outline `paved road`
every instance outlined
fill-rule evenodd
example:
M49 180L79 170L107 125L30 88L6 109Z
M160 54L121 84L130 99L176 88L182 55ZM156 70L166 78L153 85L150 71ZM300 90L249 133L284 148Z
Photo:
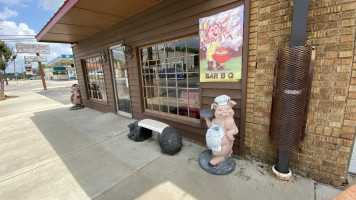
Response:
M20 80L18 81L9 81L9 85L5 85L5 95L6 93L6 92L25 91L30 91L28 90L37 91L43 91L43 87L42 82L41 80ZM46 84L49 91L50 90L61 88L69 88L72 84L77 83L77 80L64 80L60 81L50 80L46 80Z
M41 80L21 80L19 81L9 81L9 85L5 86L5 94L15 92L13 93L20 92L33 91L38 93L39 94L49 98L63 104L64 105L71 105L70 97L72 93L71 92L70 86L73 84L77 83L77 80L56 81L52 80L46 80L47 90L43 90L43 85Z

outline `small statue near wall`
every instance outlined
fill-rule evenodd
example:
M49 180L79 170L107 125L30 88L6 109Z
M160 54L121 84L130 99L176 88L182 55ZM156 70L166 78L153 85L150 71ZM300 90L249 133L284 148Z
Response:
M201 111L201 115L206 121L208 128L206 136L206 142L209 149L201 153L199 159L200 166L205 170L212 174L216 174L220 175L230 173L234 169L235 165L233 158L231 158L232 153L232 149L235 138L238 132L238 129L233 118L234 112L232 108L237 103L233 101L226 95L222 95L215 98L215 102L211 106L212 110L205 110Z
M71 110L76 110L84 108L82 100L81 95L80 89L78 84L73 84L71 88L72 89L72 93L73 93L70 98L73 105L70 109Z

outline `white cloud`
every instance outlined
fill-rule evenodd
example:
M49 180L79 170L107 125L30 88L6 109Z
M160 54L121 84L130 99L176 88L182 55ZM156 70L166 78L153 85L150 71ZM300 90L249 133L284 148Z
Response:
M12 17L15 17L19 14L15 11L11 10L6 7L5 7L3 12L0 12L0 20L5 20Z
M50 47L51 54L41 54L41 56L46 56L48 62L62 54L72 54L72 49L70 48L70 44L52 43L48 43L36 42L36 41L33 36L20 36L23 35L35 35L35 31L28 26L27 24L23 23L17 24L12 21L2 21L0 24L0 35L19 35L17 36L1 36L1 39L25 38L32 38L34 39L17 39L16 41L10 40L5 40L9 47L16 50L16 43L37 44L48 44ZM16 60L16 72L22 72L24 68L24 56L35 56L35 54L19 53ZM8 68L7 67L7 72L13 72L14 70L13 64L12 62ZM32 63L33 67L37 68L37 63Z
M31 2L33 0L0 0L0 2L1 2L10 6L16 6L27 7L29 6L25 3Z
M39 3L44 10L52 10L57 11L59 8L64 2L64 0L40 0L40 2Z

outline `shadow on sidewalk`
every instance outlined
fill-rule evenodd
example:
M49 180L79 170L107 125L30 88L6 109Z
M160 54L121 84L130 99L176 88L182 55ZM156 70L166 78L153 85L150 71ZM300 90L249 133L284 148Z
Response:
M69 88L59 88L61 89L46 90L38 92L37 93L41 95L51 99L60 103L64 105L72 105L71 100L70 102L70 97L72 94L71 89Z
M135 120L118 116L112 113L103 113L86 108L78 111L70 111L66 108L60 108L33 113L31 119L54 150L60 159L50 163L44 169L52 172L46 174L51 177L43 177L43 182L51 180L46 187L55 188L59 189L64 187L58 184L57 180L65 180L64 184L72 184L73 181L77 182L85 193L91 198L96 198L111 199L120 194L120 199L131 199L143 197L150 191L159 194L165 194L164 190L168 188L173 189L177 192L193 197L200 198L206 197L206 195L202 195L188 184L190 178L200 169L196 159L199 151L188 153L190 144L184 147L186 152L173 156L162 155L158 144L156 140L156 136L146 141L138 143L132 141L127 138L128 129L127 125ZM192 182L199 185L206 185L202 179L197 179ZM79 188L72 188L69 192L78 193L73 191ZM202 172L201 174L205 176L211 176ZM154 162L159 158L163 161ZM69 173L64 173L67 169ZM189 167L194 164L193 168Z
M35 169L40 176L36 180L40 192L44 190L53 192L51 197L55 198L70 199L74 197L80 199L182 199L312 199L315 195L314 182L306 179L295 176L288 182L276 180L271 171L271 166L252 160L240 158L236 161L236 168L231 174L220 176L211 175L200 168L197 160L199 155L206 147L200 146L187 141L183 141L184 146L180 152L172 157L161 153L155 136L143 142L133 142L127 138L128 129L127 125L136 120L121 117L113 113L103 113L87 108L75 111L69 111L69 107L43 111L34 113L31 119L59 157L51 162Z

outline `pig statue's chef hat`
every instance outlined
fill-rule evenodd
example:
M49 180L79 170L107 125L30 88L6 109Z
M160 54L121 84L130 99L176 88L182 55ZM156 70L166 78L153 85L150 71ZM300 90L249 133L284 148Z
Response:
M229 96L225 95L221 95L217 97L214 99L214 102L220 106L221 105L227 105L228 103L231 99Z

